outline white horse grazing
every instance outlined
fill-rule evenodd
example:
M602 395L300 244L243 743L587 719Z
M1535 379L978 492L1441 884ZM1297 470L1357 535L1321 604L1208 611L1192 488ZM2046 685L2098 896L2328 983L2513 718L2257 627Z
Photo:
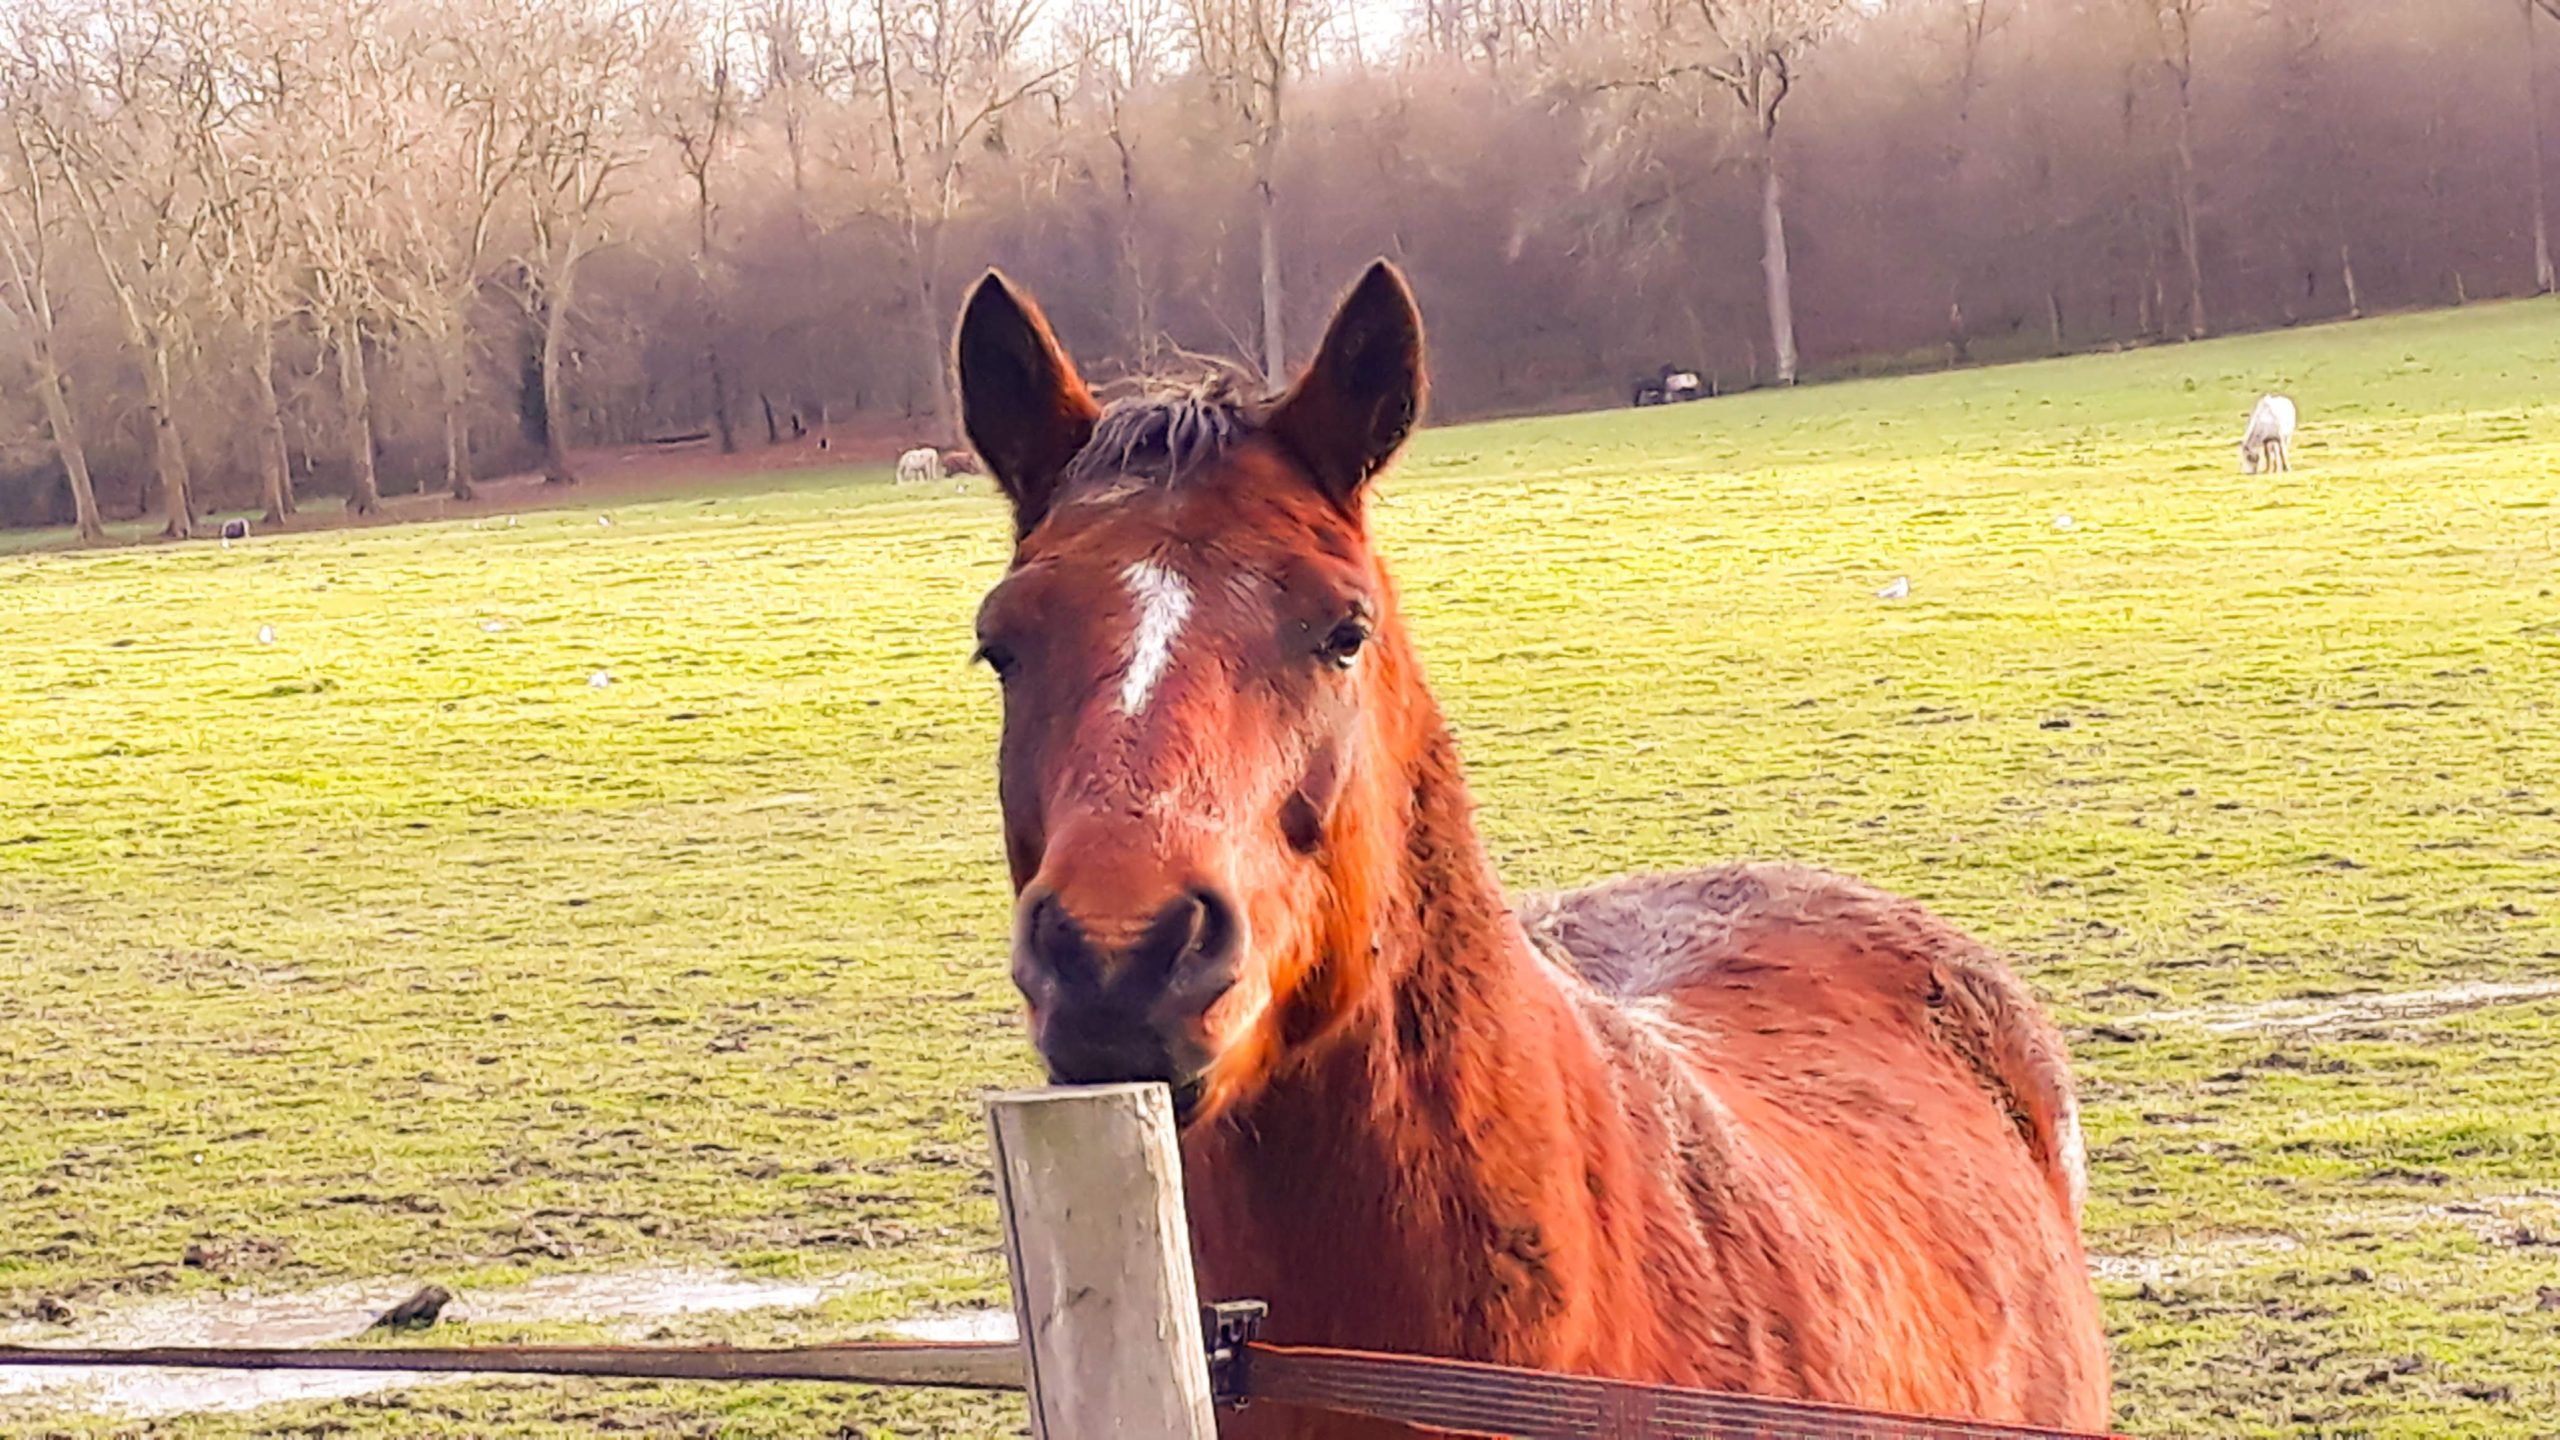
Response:
M2295 404L2286 396L2270 394L2260 398L2253 411L2241 446L2244 474L2255 475L2263 471L2290 471L2289 448L2296 431L2297 415Z
M944 472L941 453L932 447L918 447L903 453L897 463L896 482L901 484L936 482L943 478Z

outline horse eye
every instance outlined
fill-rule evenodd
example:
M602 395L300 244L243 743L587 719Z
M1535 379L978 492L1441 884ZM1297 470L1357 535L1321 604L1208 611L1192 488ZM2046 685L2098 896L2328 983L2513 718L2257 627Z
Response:
M1320 650L1322 657L1337 668L1348 670L1371 636L1370 624L1363 618L1355 617L1340 622L1329 632Z
M990 642L981 644L973 658L988 667L1001 682L1011 679L1017 667L1017 658L1011 650L999 644Z

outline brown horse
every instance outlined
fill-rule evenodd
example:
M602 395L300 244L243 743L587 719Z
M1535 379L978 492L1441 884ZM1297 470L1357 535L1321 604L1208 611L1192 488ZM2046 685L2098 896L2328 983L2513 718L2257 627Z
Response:
M2083 1157L2060 1037L1997 958L1915 904L1820 871L1764 864L1626 880L1510 907L1477 835L1453 740L1426 685L1364 520L1369 485L1414 427L1423 395L1421 323L1403 280L1381 262L1348 295L1307 372L1277 401L1249 404L1218 384L1098 406L1031 303L992 274L969 297L956 346L970 438L1015 508L1016 553L979 615L981 651L1005 692L999 785L1018 914L1013 966L1038 1048L1057 1082L1168 1081L1181 1113L1197 1262L1206 1294L1268 1299L1271 1340L1401 1351L1931 1414L2097 1429L2108 1420L2108 1359L2078 1232ZM1261 1406L1231 1421L1234 1435L1409 1434Z

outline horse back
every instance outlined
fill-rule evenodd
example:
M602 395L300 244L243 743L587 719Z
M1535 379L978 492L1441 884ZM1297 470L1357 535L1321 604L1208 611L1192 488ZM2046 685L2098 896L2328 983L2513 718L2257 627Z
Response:
M1716 1172L1697 1192L1728 1286L1748 1286L1796 1314L1784 1352L1769 1352L1732 1379L1754 1386L1863 1397L1885 1408L1996 1418L2077 1418L2103 1425L2106 1359L2078 1232L2084 1168L2076 1106L2061 1039L2028 992L1988 950L1916 904L1826 872L1785 865L1750 865L1628 879L1523 903L1522 921L1551 957L1561 955L1628 1022L1613 1043L1623 1053L1672 1052L1716 1119L1674 1148L1684 1165ZM1981 1357L1967 1374L1949 1375L1948 1354Z

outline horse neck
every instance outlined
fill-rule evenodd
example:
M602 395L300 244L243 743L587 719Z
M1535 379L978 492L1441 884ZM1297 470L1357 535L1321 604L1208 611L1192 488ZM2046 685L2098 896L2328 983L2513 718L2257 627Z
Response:
M1272 1301L1276 1338L1511 1358L1523 1364L1551 1358L1559 1319L1634 1276L1614 1276L1592 1176L1622 1173L1626 1138L1602 1057L1553 971L1535 953L1509 909L1477 833L1453 742L1428 707L1424 740L1412 763L1397 874L1377 904L1374 983L1334 1031L1276 1072L1266 1093L1186 1145L1198 1259L1212 1296L1258 1295Z

